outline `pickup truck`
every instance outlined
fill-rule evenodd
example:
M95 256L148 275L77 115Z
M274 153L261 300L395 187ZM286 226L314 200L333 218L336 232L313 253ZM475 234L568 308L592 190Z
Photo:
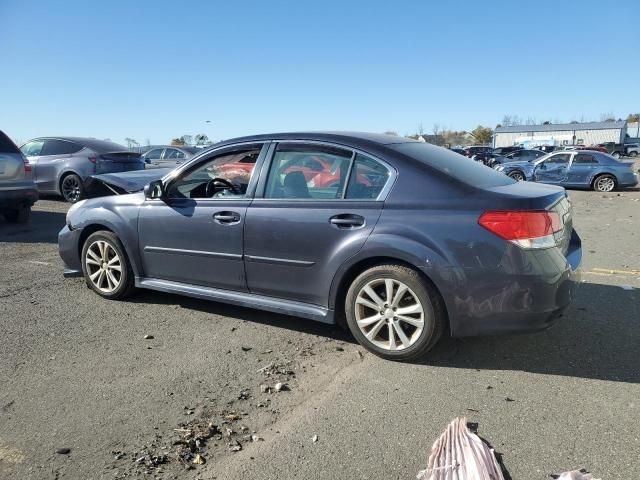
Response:
M626 145L613 142L605 142L597 145L598 147L602 147L606 149L608 153L616 158L627 155Z

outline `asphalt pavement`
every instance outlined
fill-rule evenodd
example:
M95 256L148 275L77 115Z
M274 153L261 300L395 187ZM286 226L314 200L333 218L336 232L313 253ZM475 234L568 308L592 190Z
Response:
M198 478L203 479L413 479L426 464L432 443L456 415L479 423L479 433L499 451L513 479L544 479L563 470L585 468L605 480L640 478L638 419L640 415L640 248L640 190L608 193L570 191L575 211L574 225L584 240L583 281L572 306L553 328L534 335L443 340L423 362L411 364L384 361L366 352L340 329L311 321L144 290L126 302L105 301L87 289L82 279L64 279L57 251L57 233L63 225L67 204L52 198L38 201L29 226L9 225L0 221L0 479Z

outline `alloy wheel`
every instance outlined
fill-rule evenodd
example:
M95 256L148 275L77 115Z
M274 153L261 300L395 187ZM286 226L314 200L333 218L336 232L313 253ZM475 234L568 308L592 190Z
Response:
M392 351L403 350L414 344L422 334L425 324L425 311L417 295L405 284L397 280L388 278L379 278L371 281L362 287L356 298L355 305L355 312L356 322L360 330L369 342L380 348Z
M612 192L615 186L615 182L612 177L606 176L602 176L604 177L599 177L596 181L596 185L595 185L597 190L603 192Z
M62 186L61 190L64 197L67 201L74 202L78 201L80 199L81 191L81 187L79 179L76 175L68 175L63 179Z
M514 172L510 174L509 173L509 177L519 182L525 180L524 175L520 172Z
M120 285L122 278L122 265L120 257L112 245L103 240L97 240L90 245L87 250L85 260L87 275L89 279L96 288L102 292L107 293L113 292Z

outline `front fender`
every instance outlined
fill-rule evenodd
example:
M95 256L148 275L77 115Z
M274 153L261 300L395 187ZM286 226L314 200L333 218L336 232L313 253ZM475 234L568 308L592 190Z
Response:
M132 265L135 276L143 275L142 264L138 248L138 214L140 205L145 198L141 194L107 197L101 197L83 201L81 205L70 210L66 222L71 225L73 229L84 229L99 226L105 227L115 233L120 240Z

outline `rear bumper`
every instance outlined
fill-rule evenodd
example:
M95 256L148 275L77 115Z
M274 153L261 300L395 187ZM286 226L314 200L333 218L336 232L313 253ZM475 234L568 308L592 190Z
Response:
M529 261L521 270L526 273L480 272L468 277L461 287L449 298L445 298L449 315L452 336L456 337L524 333L539 331L551 326L562 314L574 298L576 289L580 282L580 265L582 257L581 240L574 230L567 255L563 255L558 249L531 251Z
M79 242L82 231L82 229L78 229L70 230L66 224L59 233L58 236L59 254L64 263L64 277L76 277L83 276L80 255L80 247Z
M28 186L28 187L9 190L0 190L0 208L8 208L31 207L38 199L38 193L35 186Z

